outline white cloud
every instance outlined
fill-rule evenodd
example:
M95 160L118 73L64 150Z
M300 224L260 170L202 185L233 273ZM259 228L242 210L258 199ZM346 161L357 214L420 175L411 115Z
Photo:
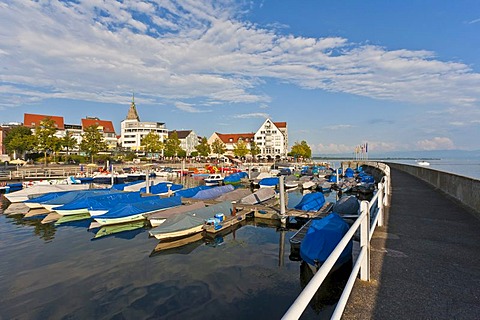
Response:
M237 114L232 117L235 118L240 119L257 118L269 118L269 115L266 113L248 113L246 114Z
M196 108L191 104L186 103L182 102L175 102L175 107L180 110L191 113L212 112L210 111L212 110L203 110Z
M435 138L418 141L416 144L417 146L420 150L444 150L455 149L455 146L452 140L446 137L433 137Z
M340 125L335 125L325 126L325 129L332 130L343 130L348 129L356 127L355 126L347 124L338 124Z

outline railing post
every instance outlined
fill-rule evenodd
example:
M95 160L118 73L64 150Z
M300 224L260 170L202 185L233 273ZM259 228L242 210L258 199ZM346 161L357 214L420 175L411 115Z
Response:
M378 190L379 194L378 201L378 209L377 216L378 214L377 225L379 226L383 226L384 205L384 197L385 193L384 184L380 182L378 185Z
M364 281L370 281L370 249L369 232L370 220L369 205L368 201L361 201L361 213L366 212L366 216L364 218L361 223L360 230L360 249L366 246L367 250L366 256L361 263L360 270L360 279Z

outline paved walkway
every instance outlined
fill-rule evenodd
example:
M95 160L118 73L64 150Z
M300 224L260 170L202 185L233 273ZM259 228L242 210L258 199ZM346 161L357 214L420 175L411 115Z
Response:
M392 170L392 192L391 205L386 215L385 226L377 229L372 240L371 282L364 282L357 279L353 292L342 319L476 319L480 319L480 220L477 215L452 200L428 184L402 171Z

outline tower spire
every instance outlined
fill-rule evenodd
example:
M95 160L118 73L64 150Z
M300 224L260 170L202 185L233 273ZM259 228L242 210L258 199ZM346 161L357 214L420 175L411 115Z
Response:
M127 115L126 120L135 120L140 121L136 108L134 100L134 93L132 93L132 102L131 102L129 110Z

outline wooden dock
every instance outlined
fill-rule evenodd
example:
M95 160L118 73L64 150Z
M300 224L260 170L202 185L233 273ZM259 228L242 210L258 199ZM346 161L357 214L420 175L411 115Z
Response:
M245 220L248 216L252 216L252 211L245 210L237 211L236 210L234 206L234 211L232 215L228 216L215 227L214 225L204 225L204 229L207 234L215 234L223 231Z

